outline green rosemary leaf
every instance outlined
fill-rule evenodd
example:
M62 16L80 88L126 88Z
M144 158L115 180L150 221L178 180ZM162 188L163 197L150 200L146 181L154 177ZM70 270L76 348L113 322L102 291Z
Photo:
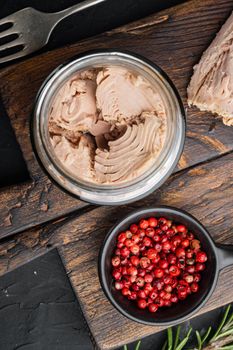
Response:
M227 328L227 329L232 326L233 326L233 312L230 317L228 319L226 323L223 328L223 329Z
M166 350L167 348L167 342L168 344L167 339L162 348L162 350Z
M196 333L197 340L198 344L198 350L201 350L202 348L202 341L199 331L194 332Z
M215 339L216 340L218 340L219 339L227 336L233 334L233 329L230 329L226 331L219 334Z
M139 340L135 348L135 350L139 350L141 344L141 340Z
M171 327L167 329L168 339L168 350L172 350L173 342L173 331L172 327Z
M175 339L174 346L174 348L172 349L176 350L177 344L178 346L180 334L181 327L180 324L177 328Z
M127 345L124 345L123 349L125 350L129 350L128 349Z
M227 323L223 328L223 332L225 330L233 327L233 320L229 321L231 322L227 322ZM233 317L233 314L232 315Z
M183 348L186 344L188 340L187 336L186 339L185 337L177 347L175 350L182 350Z
M192 328L191 327L186 336L174 350L182 350L188 341L191 333L192 332Z
M218 348L218 350L233 350L233 345L229 345L222 347Z
M207 331L202 340L202 346L204 344L210 334L210 333L212 329L212 327L210 326Z
M213 337L212 336L211 342L215 340L215 338L216 340L223 327L225 323L231 307L231 305L229 305L226 310L223 317L222 321L221 321L219 326L216 332Z

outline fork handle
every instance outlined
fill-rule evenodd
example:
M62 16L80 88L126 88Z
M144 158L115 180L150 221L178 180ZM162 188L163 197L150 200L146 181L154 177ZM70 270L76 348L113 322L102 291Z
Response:
M80 3L68 8L58 12L51 14L54 20L54 27L61 21L65 18L75 13L77 13L86 9L93 6L103 2L107 0L85 0Z

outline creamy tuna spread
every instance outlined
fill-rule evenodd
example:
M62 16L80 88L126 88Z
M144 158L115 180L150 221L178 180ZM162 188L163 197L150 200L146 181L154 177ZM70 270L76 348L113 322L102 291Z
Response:
M149 82L141 76L124 68L111 66L107 68L90 70L79 73L64 84L55 97L51 107L49 118L49 131L51 143L53 147L55 155L62 165L71 175L77 179L99 184L116 184L132 180L145 173L156 160L164 144L166 133L166 114L164 105L159 92L155 90Z

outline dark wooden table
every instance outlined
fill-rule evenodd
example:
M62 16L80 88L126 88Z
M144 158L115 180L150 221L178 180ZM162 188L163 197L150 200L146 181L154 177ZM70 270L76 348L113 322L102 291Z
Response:
M95 343L100 349L111 349L155 332L160 331L161 327L144 326L130 321L116 311L106 299L100 287L97 271L97 260L99 248L107 231L121 216L135 208L159 204L166 204L185 209L197 217L208 229L217 242L233 243L232 231L233 221L233 128L225 126L211 114L187 108L186 99L186 90L192 71L193 65L198 62L202 52L209 44L233 8L233 0L193 0L140 21L100 35L71 46L56 50L22 62L0 71L0 92L23 152L31 175L31 181L18 186L3 189L0 193L0 274L4 274L57 246L69 277L80 303ZM74 55L86 50L100 48L126 48L143 55L160 65L168 74L176 85L187 109L187 134L184 152L174 173L162 187L145 199L127 206L113 207L97 207L72 198L53 185L43 173L32 152L29 134L29 119L35 97L40 85L47 75L58 65ZM216 290L209 301L198 313L199 314L233 301L232 284L233 268L228 268L221 273Z

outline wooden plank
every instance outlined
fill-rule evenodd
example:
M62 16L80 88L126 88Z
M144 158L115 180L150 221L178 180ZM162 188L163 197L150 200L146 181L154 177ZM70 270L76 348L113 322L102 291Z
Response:
M143 206L154 206L158 204L170 205L185 209L198 218L207 228L217 242L233 244L232 230L233 222L233 178L232 173L233 153L232 153L191 169L180 172L172 176L160 190L143 200L129 206L113 207L99 207L78 217L53 223L39 229L20 234L16 237L0 245L0 275L24 263L54 247L58 247L59 251L92 333L100 349L110 349L161 330L161 327L146 326L130 321L115 310L107 300L99 284L97 269L98 252L106 233L117 220L134 209ZM198 315L233 301L232 286L233 266L222 272L216 289L210 300L197 314Z
M229 14L233 6L233 0L223 0L219 1L211 0L194 0L173 8L163 11L148 18L118 29L81 42L77 44L56 50L25 61L1 71L0 76L0 91L26 160L32 179L31 183L2 190L0 194L0 216L2 220L0 224L0 238L61 216L87 205L83 202L73 199L56 188L43 173L34 158L30 144L28 123L34 100L39 87L46 76L57 66L76 54L88 50L98 48L112 48L127 49L143 55L160 65L170 76L179 90L186 106L186 88L192 72L192 67L198 60L202 52L208 45L221 25ZM181 158L178 169L182 169L233 150L233 128L226 127L209 114L200 112L195 109L189 109L188 114L187 136L184 153Z

